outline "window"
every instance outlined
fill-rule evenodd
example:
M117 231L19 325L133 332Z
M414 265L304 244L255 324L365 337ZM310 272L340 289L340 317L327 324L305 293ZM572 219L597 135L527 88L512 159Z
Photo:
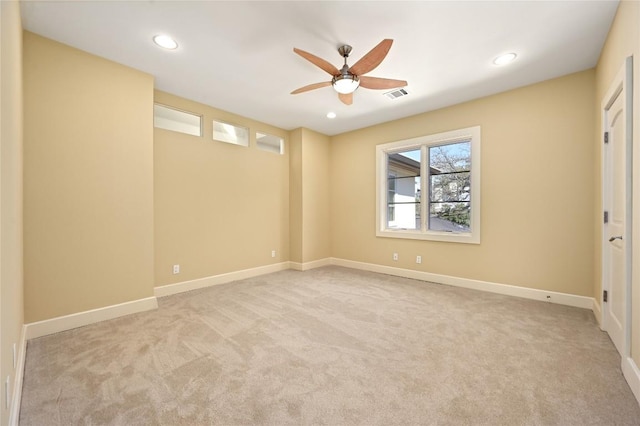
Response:
M377 236L469 243L480 243L480 126L474 127L385 144L377 145Z
M265 151L281 154L285 153L284 152L284 140L280 137L262 133L256 131L256 142L258 149Z
M249 128L213 120L213 140L249 147Z
M159 104L154 104L154 127L164 129L196 136L202 136L202 117L192 113L182 111Z

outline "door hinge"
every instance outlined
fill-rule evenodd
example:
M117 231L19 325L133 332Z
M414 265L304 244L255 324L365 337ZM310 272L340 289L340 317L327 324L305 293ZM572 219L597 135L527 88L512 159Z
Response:
M607 144L609 143L609 132L604 132L604 143Z
M604 222L605 224L608 223L609 217L608 211L604 211Z
M608 300L608 292L609 291L605 290L603 292L603 302L607 302Z

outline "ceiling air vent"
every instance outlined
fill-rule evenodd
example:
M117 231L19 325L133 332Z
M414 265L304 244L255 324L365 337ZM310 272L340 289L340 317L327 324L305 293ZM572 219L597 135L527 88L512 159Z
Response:
M384 95L391 99L396 99L400 97L408 95L408 92L403 88L399 88L401 89L395 89L392 91L384 93Z

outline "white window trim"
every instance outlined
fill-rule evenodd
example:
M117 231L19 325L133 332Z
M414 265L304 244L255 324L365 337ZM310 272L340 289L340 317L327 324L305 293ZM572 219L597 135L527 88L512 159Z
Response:
M456 130L378 145L376 147L376 171L377 175L376 184L376 236L381 237L413 239L476 244L480 244L480 229L481 195L480 191L481 165L480 157L481 149L481 130L480 125L468 128ZM454 233L433 231L426 229L427 207L428 203L425 198L429 196L428 191L428 161L421 161L421 229L410 230L404 229L387 229L387 199L388 154L416 149L422 149L422 159L426 158L426 150L428 146L452 143L471 139L471 233Z

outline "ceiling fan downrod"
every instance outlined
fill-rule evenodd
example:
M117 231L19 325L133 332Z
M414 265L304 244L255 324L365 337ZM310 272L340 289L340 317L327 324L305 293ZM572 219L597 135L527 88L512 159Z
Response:
M350 53L352 49L352 46L348 45L343 45L338 48L338 51L340 55L344 58L344 64L340 71L343 77L352 76L356 77L353 74L349 73L349 67L347 64L347 60Z
M352 49L352 47L348 45L344 45L338 48L338 51L344 59L344 65L340 70L340 74L334 76L331 83L334 89L339 93L344 95L352 93L359 87L359 77L349 71L350 68L347 64L347 59Z

